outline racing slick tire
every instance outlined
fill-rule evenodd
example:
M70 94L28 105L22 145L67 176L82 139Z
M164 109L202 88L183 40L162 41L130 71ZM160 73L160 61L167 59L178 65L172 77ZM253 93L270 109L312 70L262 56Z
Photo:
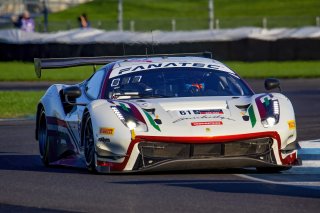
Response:
M48 138L48 133L47 122L44 109L42 107L39 118L38 137L39 147L40 157L42 161L45 166L49 166L49 160L48 155L49 151Z
M90 172L95 173L97 172L96 167L96 158L95 147L93 131L92 126L91 117L89 113L86 114L84 121L83 137L84 151L85 159L87 168Z

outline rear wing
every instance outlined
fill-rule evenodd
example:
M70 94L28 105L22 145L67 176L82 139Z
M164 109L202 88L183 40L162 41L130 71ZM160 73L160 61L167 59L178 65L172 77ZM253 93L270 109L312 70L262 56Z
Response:
M138 55L116 56L111 56L89 57L84 57L62 58L34 58L35 73L39 79L41 76L42 69L49 69L64 68L80 66L94 65L103 65L117 61L122 60L124 60L134 58L139 58L160 57L164 57L177 56L175 57L192 56L199 57L212 58L212 53L210 52L203 52L199 53L188 53L168 54L164 54L142 55Z

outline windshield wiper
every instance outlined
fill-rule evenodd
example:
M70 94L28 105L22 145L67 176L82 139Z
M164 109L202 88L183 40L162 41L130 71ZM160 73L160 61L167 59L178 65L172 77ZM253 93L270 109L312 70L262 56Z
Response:
M137 92L116 92L118 93L113 93L113 95L111 96L118 98L128 98L126 97L131 98L164 98L171 97L173 96L168 96L160 94L141 93Z
M157 98L166 98L171 97L173 96L169 96L160 94L142 94L144 93L137 95L142 98L154 98L152 97Z

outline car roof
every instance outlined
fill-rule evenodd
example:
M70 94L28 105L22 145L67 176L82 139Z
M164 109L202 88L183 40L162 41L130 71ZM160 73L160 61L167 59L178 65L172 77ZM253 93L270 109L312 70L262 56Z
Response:
M187 56L189 57L157 57L135 58L131 58L115 62L111 72L110 78L126 73L129 71L139 71L158 68L163 68L184 67L197 67L199 68L209 66L214 69L231 73L235 72L220 62L216 60L207 58L199 57L193 57Z
M207 58L199 57L147 57L145 58L131 58L123 60L117 61L116 64L120 66L128 66L135 65L143 63L154 63L173 62L178 62L182 63L185 62L189 62L208 63L212 63L212 62L221 64L222 63L215 60Z

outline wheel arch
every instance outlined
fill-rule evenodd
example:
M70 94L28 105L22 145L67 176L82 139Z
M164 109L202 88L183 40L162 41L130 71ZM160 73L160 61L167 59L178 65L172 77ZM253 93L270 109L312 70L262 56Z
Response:
M82 118L81 121L81 127L80 131L81 129L80 136L80 145L81 147L85 145L83 143L84 127L84 122L88 115L90 113L88 108L86 107L83 112Z
M40 102L37 106L36 118L36 122L35 135L35 139L38 140L38 131L40 123L40 114L42 109L44 109L44 105L41 103Z

